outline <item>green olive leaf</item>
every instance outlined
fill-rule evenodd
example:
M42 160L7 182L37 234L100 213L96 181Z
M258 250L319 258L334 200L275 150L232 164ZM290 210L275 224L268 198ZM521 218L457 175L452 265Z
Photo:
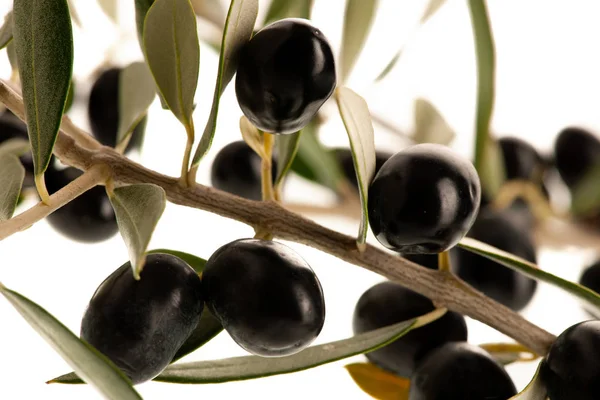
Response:
M15 139L10 139L3 142L0 146L0 156L9 155L21 156L30 150L30 145L28 140L17 138L13 138Z
M446 2L446 0L430 0L421 18L420 23L423 24L437 12Z
M400 49L392 58L384 68L380 74L376 77L375 82L378 82L384 79L393 69L399 60L404 50Z
M135 0L136 29L137 31L138 41L143 52L144 49L144 43L143 36L145 20L148 11L154 2L154 0Z
M230 6L224 28L220 52L218 73L216 81L211 110L200 141L194 155L192 163L192 167L197 166L202 158L207 153L211 146L216 129L220 98L225 89L233 77L236 71L239 52L243 45L248 42L252 34L258 13L258 0L232 0Z
M128 137L146 114L148 109L154 100L156 94L155 87L152 75L146 63L142 62L135 62L125 67L120 73L119 84L119 116L117 136L117 143L120 143Z
M15 154L4 154L0 153L0 221L5 221L11 218L16 208L25 175L25 169Z
M365 43L375 17L378 5L378 0L347 0L345 14L343 33L343 37L340 54L341 66L341 83L346 81Z
M509 399L510 400L547 400L547 392L539 376L541 366L541 362L538 367L534 376L530 382L524 389L524 390Z
M32 150L35 177L42 177L50 160L62 118L72 76L73 56L73 47L72 30L68 4L66 0L15 0L13 9L14 25L14 40L22 86L23 98L30 142ZM41 196L47 191L40 181L36 179Z
M220 29L223 29L224 23L226 19L225 9L224 8L221 1L217 0L190 0L195 13L198 17L202 18L210 22L214 25Z
M489 132L495 97L495 47L485 2L481 0L469 0L469 4L475 45L478 78L477 91L476 129L474 165L481 178L482 188L490 198L494 198L494 191L502 177L492 171L504 171L501 158L494 156L495 149L493 144L488 144L491 140Z
M590 312L600 316L600 295L591 290L580 285L563 279L540 269L534 264L521 258L474 239L465 237L459 242L458 246L473 253L477 254L496 262L521 273L527 276L560 288L578 298Z
M0 28L0 49L5 47L12 41L13 37L13 13L11 9L4 18L4 22Z
M447 145L454 139L455 134L446 121L435 107L425 99L420 98L415 100L415 130L412 138L417 143L433 143Z
M485 144L484 158L479 172L482 188L489 197L490 198L495 198L504 183L506 179L506 175L502 150L497 142L493 137L489 137Z
M311 12L314 0L272 0L262 25L265 26L273 22L286 18L297 18L310 19Z
M345 367L355 383L366 393L372 397L379 400L408 400L410 385L410 379L402 377L382 369L371 363L353 363L345 366Z
M116 24L118 24L118 0L97 0L100 7L105 14Z
M128 186L117 188L109 196L114 210L121 235L127 247L135 279L140 279L140 273L144 264L146 251L155 228L166 206L166 193L161 187L151 184L136 184Z
M588 170L582 178L571 191L571 210L573 214L580 216L586 216L596 214L600 206L600 185L597 183L600 182L600 162L596 165Z
M90 345L80 339L65 326L40 306L20 294L9 289L0 284L0 292L39 335L51 345L54 349L86 382L90 384L107 399L120 400L138 400L143 399L132 386L128 378L111 362L104 356Z
M343 181L344 176L339 163L334 154L323 146L318 137L318 133L319 125L316 117L303 129L300 137L297 154L292 163L291 170L304 178L315 182L325 186L337 192L340 190L340 186Z
M301 135L301 131L292 134L284 135L277 135L275 138L275 144L277 151L278 168L275 182L275 186L279 185L289 170L297 153Z
M368 198L368 187L375 172L375 163L376 157L374 139L374 132L370 114L366 101L360 96L351 90L345 87L339 87L336 91L336 99L343 122L349 137L357 179L362 209L362 215L357 242L359 246L359 248L365 244L368 230L368 212L367 208Z
M268 358L257 356L248 356L217 360L175 364L171 365L157 377L156 381L176 383L199 384L216 383L245 380L301 371L378 349L394 341L410 331L433 321L442 316L447 310L439 309L417 318L402 322L342 340L321 345L313 346L291 356L274 358Z
M194 98L198 81L200 53L195 14L189 0L155 0L146 15L143 36L145 57L161 96L177 119L185 126L189 126L192 117Z
M177 257L183 260L189 265L198 273L202 273L206 263L206 260L191 254L179 251L168 249L153 249L155 250L148 251L147 254L153 254L160 253L169 254Z

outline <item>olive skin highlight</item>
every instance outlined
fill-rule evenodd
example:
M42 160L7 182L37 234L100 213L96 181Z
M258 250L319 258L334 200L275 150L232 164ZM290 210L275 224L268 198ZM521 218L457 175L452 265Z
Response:
M329 43L322 32L303 19L288 18L273 23L260 30L244 47L240 53L235 85L238 102L245 116L259 129L269 133L288 134L298 131L308 124L323 104L333 93L336 83L336 72L333 52Z
M202 277L203 290L208 308L238 345L253 354L268 357L284 356L296 353L308 346L318 335L323 327L325 316L325 304L320 283L310 266L290 248L277 242L255 239L240 239L225 245L217 250L207 261Z
M81 337L109 358L136 384L152 379L162 372L170 363L177 351L197 326L203 309L203 303L200 278L189 265L177 257L166 254L148 254L139 280L134 280L131 265L128 261L110 275L98 288L91 299L82 320Z

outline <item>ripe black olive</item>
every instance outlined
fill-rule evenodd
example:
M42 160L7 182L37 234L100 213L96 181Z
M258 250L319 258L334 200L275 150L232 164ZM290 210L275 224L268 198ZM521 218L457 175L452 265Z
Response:
M357 179L351 150L344 148L337 148L333 150L342 168L344 175L349 182L356 188L358 188ZM393 154L388 152L382 151L376 151L376 161L375 174L380 170L383 165Z
M449 341L467 341L467 327L463 316L453 312L447 312L444 316L433 322L408 333L394 342L382 348L366 354L369 360L380 367L406 377L410 377L413 373L418 362L431 351ZM394 282L386 281L369 288L360 298L355 308L353 319L353 329L355 334L359 334L418 317L434 310L433 303L429 299Z
M110 359L136 384L152 379L162 372L171 361L177 351L197 326L203 309L203 303L200 278L189 265L177 257L166 254L148 254L139 282L133 278L131 265L128 261L114 272L99 286L91 299L83 317L81 327L81 338L87 341Z
M51 226L59 232L72 240L87 243L92 243L106 240L119 232L115 214L104 187L96 186L52 213L46 219ZM46 185L49 193L53 194L74 180L82 174L81 170L71 167L58 170L51 162L45 174Z
M503 137L498 140L502 153L504 162L506 177L509 180L513 180L518 179L531 181L537 183L541 181L542 175L545 168L545 162L541 156L533 146L521 139L513 137Z
M368 212L371 229L380 243L389 248L405 254L416 253L438 253L453 247L467 232L473 223L478 212L481 194L481 188L479 178L472 164L444 146L432 144L419 144L405 149L397 153L385 162L370 185L368 200Z
M600 321L592 320L579 323L568 328L558 337L551 347L542 365L540 372L540 379L547 389L549 400L595 400L600 398L600 362L597 354L600 347Z
M580 278L579 283L584 286L600 294L600 260L598 260L586 268ZM596 317L600 317L599 313L595 310L588 310L588 313Z
M505 369L492 358L489 354L479 347L462 342L458 343L454 342L446 344L431 352L418 366L411 380L409 400L468 400L506 400L517 394L514 384Z
M306 126L324 103L332 95L336 82L336 75L334 57L330 44L321 32L306 20L289 18L272 23L255 34L242 50L239 59L236 80L236 93L239 105L247 118L258 128L264 131L283 134L296 132Z
M243 141L237 141L229 144L222 148L216 156L211 167L211 182L213 187L251 200L262 200L261 173L261 157ZM277 168L277 163L274 158L272 161L272 172L274 181Z
M465 250L456 248L451 253L454 268L459 276L474 287L493 299L516 311L523 309L533 297L537 287L536 281L486 258ZM536 252L531 238L527 232L520 229L504 214L497 213L491 210L486 210L479 215L467 236L483 242L525 259L536 264Z
M298 352L308 346L318 335L323 327L325 316L325 306L322 289L319 281L310 267L301 257L288 247L276 242L254 239L241 239L225 245L216 251L208 260L202 275L203 290L208 308L220 321L224 328L241 347L254 354L262 356L283 356Z
M116 147L119 119L119 83L121 68L110 68L103 72L94 83L90 93L88 107L88 117L90 124L92 133L97 140L104 145L111 147ZM140 148L143 141L147 119L145 116L138 124L134 130L125 152Z
M574 127L570 127L561 131L556 140L554 146L555 165L562 179L569 188L573 189L592 167L600 163L600 140L589 132L583 129Z

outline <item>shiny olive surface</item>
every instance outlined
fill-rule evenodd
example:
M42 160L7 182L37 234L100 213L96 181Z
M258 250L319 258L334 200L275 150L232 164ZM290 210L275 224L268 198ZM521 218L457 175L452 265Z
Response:
M369 188L368 205L369 220L372 231L382 245L405 254L416 253L438 253L453 247L467 232L475 220L480 205L481 189L479 178L472 164L443 145L419 144L405 149L397 153L385 162L373 180Z
M92 133L97 140L104 145L111 147L115 147L117 143L117 134L119 122L119 84L121 68L110 68L103 72L94 83L90 93L88 105L88 117ZM147 119L145 116L136 127L133 132L129 143L126 149L126 153L135 149L140 149L143 141Z
M243 141L235 141L222 148L216 156L211 167L211 182L213 187L247 199L258 200L262 200L261 171L261 157ZM277 164L275 159L272 159L272 168L273 180L277 171Z
M589 132L583 129L574 127L569 127L560 132L554 144L554 155L556 167L566 185L570 188L574 188L590 169L600 162L600 140Z
M97 289L90 301L82 320L81 329L81 338L87 341L110 359L136 384L152 379L162 372L172 360L177 351L197 326L203 309L203 303L200 278L189 265L177 257L166 254L149 254L138 281L133 278L131 264L127 262L110 275Z
M448 343L431 352L418 366L411 380L409 396L409 400L507 400L517 393L515 386L505 369L492 358L489 354L479 347L464 342L462 343Z
M118 227L115 214L104 187L96 186L52 213L46 219L51 226L59 232L72 240L85 243L101 242L110 238L118 232ZM45 180L47 188L51 195L80 176L82 172L76 168L70 167L59 170L51 163L45 173Z
M244 114L255 126L264 131L283 134L296 132L307 125L323 104L333 93L336 83L336 74L334 57L330 44L320 30L311 25L307 20L289 18L275 22L262 29L245 45L240 54L236 78L236 93L239 104Z
M5 110L0 117L0 145L7 140L18 139L28 140L28 133L26 124L20 120L9 111ZM24 187L32 187L35 185L34 180L34 167L31 152L29 152L20 157L20 160L24 167L26 172L25 178L23 184Z
M580 278L579 281L580 284L600 294L600 260L598 260L592 264L585 269ZM595 309L588 309L588 313L600 319L600 313Z
M488 296L510 308L516 311L523 309L531 300L537 288L537 281L527 277L500 264L481 256L465 250L456 248L451 251L453 267L458 276ZM496 213L490 209L480 214L467 236L508 252L536 264L536 252L531 237L527 232L522 230L503 214Z
M338 148L333 150L339 162L345 177L354 187L358 187L357 179L351 150L344 148ZM393 154L388 152L382 151L376 151L376 159L375 174L380 170L383 165Z
M308 346L319 334L324 324L325 314L325 304L320 282L308 264L289 247L276 242L254 239L242 239L227 244L216 251L208 260L202 275L203 290L207 305L212 313L219 319L224 328L239 345L251 353L262 356L283 356L296 353Z
M431 351L449 341L467 341L467 327L463 316L454 312L447 312L443 317L429 324L408 333L394 342L382 348L366 354L367 358L376 365L405 377L410 377L413 373L418 362ZM353 329L355 334L359 334L418 317L434 310L431 300L394 282L386 281L369 288L360 298L355 308L353 319Z
M593 320L579 323L565 330L556 340L551 347L542 365L540 372L540 378L547 389L549 400L595 400L600 399L600 359L598 355L600 347L600 321Z

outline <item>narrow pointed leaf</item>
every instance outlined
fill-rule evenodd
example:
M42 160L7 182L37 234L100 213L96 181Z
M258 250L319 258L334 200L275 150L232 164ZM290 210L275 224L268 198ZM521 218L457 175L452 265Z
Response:
M336 98L342 119L349 137L358 184L362 208L362 215L357 242L362 246L366 241L368 226L368 213L367 209L368 197L368 186L375 172L375 156L374 133L370 113L367 104L364 99L350 89L343 87L336 89Z
M508 400L547 400L547 393L546 389L542 383L539 374L541 366L541 362L536 372L530 383L527 385L523 391L512 397Z
M101 8L106 15L116 24L118 24L118 0L98 0L98 3Z
M137 280L144 263L147 248L155 228L166 206L166 194L161 187L151 184L136 184L115 189L113 194L109 197L115 212L119 230L128 249L134 276Z
M384 79L393 69L399 60L402 54L402 49L400 49L393 57L382 71L377 77L374 82L378 82Z
M454 138L455 134L446 121L432 104L423 99L417 99L415 102L415 130L413 138L416 143L435 143L444 145L448 145Z
M17 57L30 142L32 150L35 176L42 176L50 160L62 117L72 76L73 50L72 29L68 6L66 0L15 0L13 12L14 22L14 41Z
M366 393L372 397L379 400L408 400L410 384L409 379L405 378L384 370L371 363L355 363L344 366L356 384Z
M25 175L25 169L15 154L0 154L0 221L5 221L11 218L16 208Z
M506 179L504 160L501 149L497 141L493 138L489 137L485 145L484 160L481 166L481 170L478 171L483 189L489 198L495 198L504 183Z
M318 122L314 118L302 131L299 142L297 154L292 163L291 170L305 178L330 188L334 191L338 191L343 180L344 176L338 161L334 154L322 145L318 137Z
M279 185L290 168L297 153L299 142L301 135L301 131L288 135L277 135L275 139L275 143L277 150L278 169L275 181L275 186Z
M259 155L261 159L267 158L266 154L264 150L264 141L263 137L264 133L260 131L244 116L242 116L239 123L240 131L243 139L248 146L253 149L255 153Z
M179 251L168 249L153 249L155 250L148 251L147 254L151 254L160 253L169 254L177 257L188 263L197 273L201 274L206 264L206 260L191 254Z
M223 28L226 18L226 13L221 1L217 0L191 0L192 5L195 13L198 17L202 18L212 23L219 28Z
M144 26L144 51L146 59L159 91L169 108L179 121L185 126L189 125L192 117L194 98L198 81L200 53L195 14L189 0L155 0L146 15Z
M600 296L593 291L575 283L568 281L544 271L540 269L534 264L523 259L489 245L471 238L463 238L458 245L464 249L487 258L530 277L560 288L573 295L583 302L584 306L596 315L600 316Z
M267 358L256 356L247 356L218 360L176 364L170 366L154 380L165 382L202 384L244 380L276 375L300 371L368 352L373 351L390 343L412 330L431 322L442 316L447 310L439 309L420 317L359 335L351 338L321 345L313 346L291 356L276 358Z
M430 0L420 20L421 24L423 24L437 12L446 2L446 0Z
M123 69L119 81L119 122L117 134L117 143L122 142L135 128L144 116L155 98L156 92L152 75L146 63L142 62L134 62Z
M135 5L136 25L137 31L138 41L142 50L144 49L143 36L145 20L148 11L154 2L154 0L135 0Z
M220 53L218 73L215 86L211 111L209 116L200 141L193 157L192 166L197 166L202 158L209 151L216 129L220 98L225 89L233 77L236 71L239 52L242 47L250 38L252 34L258 13L258 0L232 0L230 6L224 28Z
M370 30L375 17L378 5L378 0L347 0L345 12L343 35L340 58L341 62L341 83L346 81L363 47Z
M138 400L142 399L132 386L127 377L112 364L109 360L87 343L81 340L66 327L40 306L16 292L0 285L0 290L4 296L42 338L46 340L63 359L88 383L101 393L108 399L119 400Z
M270 5L263 24L265 26L273 22L286 18L297 18L310 19L311 11L314 0L273 0Z
M600 182L600 163L588 171L572 190L571 210L575 215L582 216L593 215L599 209L600 203L600 185L597 183Z
M12 10L4 17L4 21L0 29L0 49L1 49L7 46L9 42L11 42L13 38L13 14Z
M490 172L498 168L502 171L501 166L496 157L490 157L490 153L494 151L490 144L490 125L495 99L495 50L494 43L485 2L484 0L468 0L471 17L477 63L477 90L476 128L474 165L481 178L483 190L492 198L496 182L489 181L495 177Z

